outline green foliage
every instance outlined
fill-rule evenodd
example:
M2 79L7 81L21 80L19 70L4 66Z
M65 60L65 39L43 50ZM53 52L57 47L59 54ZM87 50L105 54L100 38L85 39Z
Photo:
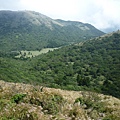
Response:
M120 103L119 99L117 99L111 96L106 96L104 95L91 92L86 92L82 91L78 92L72 91L60 90L45 87L29 85L25 84L13 83L8 82L0 81L0 85L3 90L2 93L0 90L0 120L37 120L62 119L87 119L88 117L91 119L96 119L115 120L119 120L120 116L119 115L120 111L119 106L120 108ZM23 94L27 92L27 95ZM19 94L15 94L18 93L19 91ZM25 95L26 97L23 96Z
M91 109L93 110L91 111L96 110L100 112L104 112L105 108L104 107L104 103L101 102L101 98L99 97L97 93L95 93L89 92L89 94L83 94L83 96L76 99L75 102L75 103L80 102L80 106L81 104L82 106L86 105L86 109L92 108Z
M89 87L90 85L90 81L89 77L80 76L78 73L77 79L76 79L79 86L85 86Z
M100 97L97 93L87 92L89 93L84 93L82 94L83 96L76 99L74 104L78 103L79 101L80 103L80 107L84 107L82 108L86 109L87 113L92 119L96 119L99 118L100 113L104 119L107 120L114 120L112 119L118 120L119 117L117 117L117 113L115 114L111 114L112 110L111 108L111 112L108 108L110 107L107 108L107 106L106 102L101 99L101 95ZM105 113L107 113L106 117L105 114Z
M23 98L27 95L25 94L15 94L11 99L11 101L18 104L22 99L23 101Z
M47 114L48 113L51 114L55 114L59 112L60 109L62 104L63 104L63 98L61 96L56 95L52 96L50 99L49 97L49 101L47 101L44 103L42 104L44 104L43 109L48 110Z
M74 104L80 102L81 105L84 105L85 103L84 99L81 97L80 97L76 99L74 103Z
M39 50L43 48L51 48L58 47L86 40L92 37L97 37L95 36L103 35L104 33L98 30L91 25L84 24L79 22L71 22L71 24L69 24L69 22L62 21L67 25L60 27L62 26L58 24L63 24L59 21L48 18L45 16L35 12L29 11L21 11L17 12L9 11L0 11L0 52L5 54L6 52L26 50ZM90 30L83 30L78 27L82 25L82 29L83 28L87 26Z
M61 95L53 94L49 94L45 92L43 95L42 93L38 95L35 93L34 94L30 99L30 104L34 104L37 105L42 106L43 110L44 111L48 114L55 114L59 112L65 101Z
M14 120L16 119L12 118L9 119L5 117L1 117L3 118L0 118L0 120Z
M34 58L19 60L21 59L14 59L6 57L1 57L0 60L0 79L7 81L21 82L28 83L37 84L41 84L47 86L55 87L64 89L75 90L88 90L100 92L106 94L107 94L120 98L120 44L120 35L119 33L115 33L113 34L108 36L96 38L88 41L77 44L64 47L55 50L51 52L51 51L46 54L43 54Z
M4 99L0 99L0 110L2 110L6 105L7 104L5 100Z
M119 120L120 118L120 116L118 115L112 115L114 114L106 116L103 120Z

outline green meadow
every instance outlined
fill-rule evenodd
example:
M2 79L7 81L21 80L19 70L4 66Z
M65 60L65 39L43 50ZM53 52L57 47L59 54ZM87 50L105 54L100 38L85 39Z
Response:
M20 57L29 58L34 57L39 55L42 54L46 53L50 51L52 51L56 49L59 49L57 48L45 48L39 51L31 51L23 50L18 53L20 54L15 57L18 58L22 58Z

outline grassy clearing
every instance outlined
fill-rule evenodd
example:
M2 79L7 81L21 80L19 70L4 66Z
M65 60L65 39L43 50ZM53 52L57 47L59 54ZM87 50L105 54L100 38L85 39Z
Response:
M20 51L18 56L15 57L17 58L21 58L21 57L25 58L29 58L37 56L41 54L48 53L46 52L52 51L56 49L59 49L57 48L45 48L39 51L26 51L26 50L24 51Z

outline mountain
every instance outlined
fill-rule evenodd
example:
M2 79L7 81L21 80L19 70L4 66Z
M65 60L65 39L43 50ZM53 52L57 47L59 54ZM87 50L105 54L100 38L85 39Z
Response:
M57 47L86 40L97 36L103 35L104 33L100 31L93 26L89 24L84 24L80 22L72 21L55 20L48 17L39 13L32 11L0 11L0 52L6 52L26 50L41 50L42 48L51 47Z
M54 88L57 85L62 86L66 87L65 88L77 90L81 89L88 90L93 90L114 96L120 98L120 46L120 31L119 31L109 34L96 38L77 44L71 45L58 50L53 51L48 54L41 56L38 57L38 60L36 60L35 59L33 67L29 70L33 71L40 72L40 74L38 73L41 77L44 82L49 84L50 83L48 82L53 83Z
M78 44L74 44L57 49L53 51L48 52L47 54L43 54L34 58L17 58L13 59L14 57L15 56L8 57L4 56L0 58L0 79L3 80L7 81L20 82L36 84L41 84L46 86L65 89L72 90L81 90L94 91L114 96L118 98L120 98L120 48L120 31L118 31L113 33L104 35L99 37L82 42Z
M120 110L120 100L111 96L108 96L100 94L93 92L88 92L78 91L80 92L74 91L69 91L51 88L45 88L47 87L29 85L29 84L12 83L1 81L0 82L0 120L19 120L17 119L24 120L56 120L54 119L61 120L99 120L120 120L120 114L119 116Z

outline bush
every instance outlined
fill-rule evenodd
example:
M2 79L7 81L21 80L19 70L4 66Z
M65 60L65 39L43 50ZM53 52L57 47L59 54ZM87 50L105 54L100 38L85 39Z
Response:
M23 98L27 95L25 94L16 94L11 98L11 102L17 103L18 104L22 99L23 101Z
M96 110L102 112L103 112L105 108L104 107L104 103L101 102L101 98L99 97L97 93L88 92L90 93L88 95L84 93L83 96L84 97L80 97L75 100L75 103L80 102L81 105L86 105L86 109L92 108L90 109Z
M44 111L49 114L54 114L58 113L60 109L64 102L64 100L62 96L60 95L51 93L51 94L45 92L44 94L40 93L41 94L33 94L33 95L30 99L30 104L34 104L37 105L42 106L43 110Z

